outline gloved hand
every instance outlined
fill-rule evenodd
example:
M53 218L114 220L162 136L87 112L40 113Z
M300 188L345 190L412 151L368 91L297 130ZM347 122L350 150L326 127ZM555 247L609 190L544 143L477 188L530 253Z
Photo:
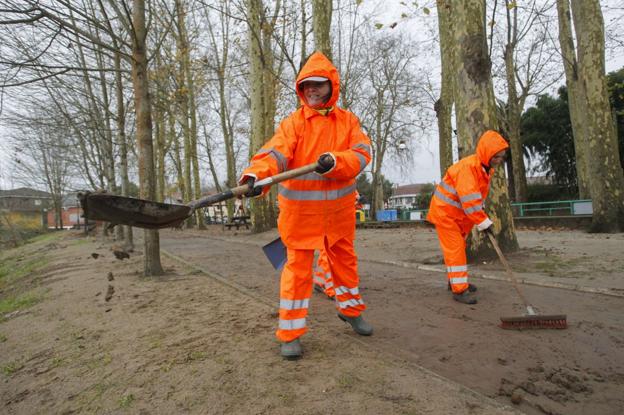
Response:
M482 231L486 236L489 235L495 236L494 234L494 230L493 225L490 225L490 226L486 228Z
M327 172L334 167L334 160L332 156L328 154L323 154L318 158L317 162L318 166L315 170L318 174L323 174Z
M258 196L262 193L263 188L262 186L256 187L254 187L254 186L256 179L252 176L245 176L241 184L246 184L249 188L249 190L243 195L246 197L250 198Z

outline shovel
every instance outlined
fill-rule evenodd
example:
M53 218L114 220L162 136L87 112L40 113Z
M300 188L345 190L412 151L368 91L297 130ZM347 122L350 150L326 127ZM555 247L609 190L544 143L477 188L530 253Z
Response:
M185 205L161 203L135 198L119 196L106 193L99 193L85 192L78 195L84 213L84 217L88 219L107 221L113 224L118 224L150 229L157 229L178 226L198 209L236 197L242 196L250 190L249 185L245 184L217 194L211 195L192 201ZM257 188L267 186L297 177L315 171L317 162L284 172L255 182L253 187Z

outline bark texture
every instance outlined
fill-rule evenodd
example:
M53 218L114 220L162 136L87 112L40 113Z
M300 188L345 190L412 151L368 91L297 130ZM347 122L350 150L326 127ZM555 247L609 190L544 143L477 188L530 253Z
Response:
M591 232L611 232L624 231L624 178L620 163L617 138L611 111L605 73L604 51L605 45L603 16L598 0L572 0L572 10L576 35L578 42L578 58L580 79L586 96L585 107L589 164L589 182L593 208Z
M574 139L578 191L580 199L590 199L588 171L589 165L587 143L587 134L584 105L585 97L584 89L579 77L579 69L574 40L572 33L571 17L569 0L557 0L557 8L559 27L559 41L561 49L565 73L570 116Z
M265 136L267 129L265 115L266 100L264 83L266 66L265 55L273 52L269 50L262 50L266 44L263 40L263 25L266 19L262 0L248 0L249 37L250 79L251 123L250 156L256 153L270 137ZM270 197L251 199L250 210L253 232L261 232L276 226L274 207Z
M315 42L315 48L324 54L328 59L332 60L332 55L330 31L332 16L333 0L313 0L313 27Z
M453 93L453 78L454 68L452 19L451 18L453 12L451 0L437 0L441 61L441 85L440 98L436 101L434 109L436 113L439 135L440 172L442 177L453 162L452 139L452 109L454 100Z
M488 54L484 17L485 7L485 0L459 0L454 3L454 32L456 74L455 83L456 87L455 96L459 151L460 158L473 153L478 139L487 129L498 130L498 125L490 70L491 64ZM518 246L503 169L498 168L492 179L486 207L488 215L494 223L496 236L502 249L506 251L516 250ZM474 229L468 243L468 256L473 259L492 255L492 249L483 237Z
M149 200L154 200L156 195L153 153L151 109L147 63L145 9L144 0L135 0L133 4L132 16L134 30L132 42L132 74L136 115L136 129L137 145L139 152L139 167L140 197ZM160 259L159 238L159 231L145 229L144 234L144 272L146 276L160 275L164 274Z

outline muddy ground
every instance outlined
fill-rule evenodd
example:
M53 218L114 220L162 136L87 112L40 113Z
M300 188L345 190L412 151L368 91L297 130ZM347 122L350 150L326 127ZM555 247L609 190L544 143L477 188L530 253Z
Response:
M336 318L333 303L316 292L312 298L309 321L310 331L303 339L305 357L296 363L280 360L274 334L278 297L278 276L263 256L260 246L278 236L273 231L254 236L245 231L225 231L217 225L206 231L163 231L160 237L166 276L155 278L141 277L142 259L139 248L126 259L115 258L113 242L64 232L0 254L0 400L6 414L59 413L220 413L399 414L442 413L615 414L624 413L624 274L624 235L590 235L575 231L535 230L517 232L522 249L509 257L527 295L541 313L567 313L568 330L505 331L498 327L499 316L520 315L524 309L497 260L471 266L481 302L471 307L450 300L434 233L427 229L413 228L357 230L357 248L360 259L361 291L369 308L364 316L376 327L372 338L360 338Z

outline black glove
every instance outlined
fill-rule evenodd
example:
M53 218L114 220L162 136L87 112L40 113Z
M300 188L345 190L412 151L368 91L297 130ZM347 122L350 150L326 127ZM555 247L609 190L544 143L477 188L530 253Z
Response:
M249 190L243 195L246 197L250 198L258 196L262 193L263 189L263 187L262 186L254 187L254 186L256 179L252 176L248 176L247 180L243 183L246 184L249 188Z
M318 165L315 171L320 174L323 174L327 172L334 167L334 160L332 156L328 154L324 154L318 157L317 164Z
M483 230L484 234L486 235L490 235L495 236L494 233L493 225L490 225L489 227Z

